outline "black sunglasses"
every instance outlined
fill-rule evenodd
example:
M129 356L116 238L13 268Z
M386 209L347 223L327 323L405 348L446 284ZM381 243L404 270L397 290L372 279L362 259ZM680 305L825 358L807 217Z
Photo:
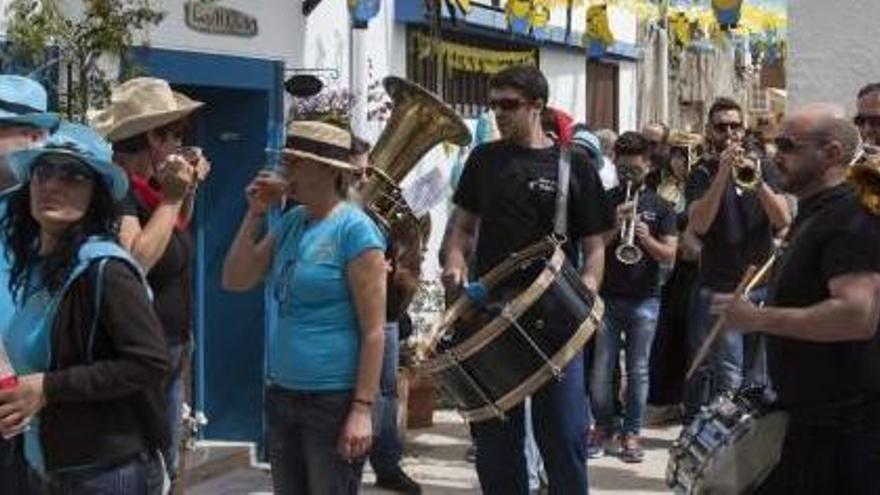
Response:
M774 143L779 153L795 153L805 142L822 143L827 139L820 136L807 136L796 139L788 136L781 136L774 139Z
M85 163L76 157L59 154L48 153L38 159L37 163L32 166L30 178L38 183L44 183L56 177L62 182L66 184L81 184L96 180L97 174Z
M713 123L713 129L719 133L729 131L739 131L744 128L743 124L738 122L721 122L719 123Z
M875 128L880 128L880 115L860 115L855 116L853 120L854 124L858 127L868 126Z
M490 99L488 104L489 108L493 110L512 111L517 110L529 102L519 98L497 98L495 99Z

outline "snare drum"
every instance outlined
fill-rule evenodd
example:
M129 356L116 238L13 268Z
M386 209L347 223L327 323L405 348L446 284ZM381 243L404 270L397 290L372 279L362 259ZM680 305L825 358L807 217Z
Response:
M759 486L779 462L788 422L788 414L782 411L770 411L761 389L750 389L734 394L723 394L699 414L690 425L684 428L670 450L667 472L667 485L678 493L724 495L749 493Z
M486 290L485 301L476 301L467 296L459 297L432 330L424 366L456 402L463 417L472 422L505 417L505 412L542 387L548 380L561 377L564 366L577 355L601 322L603 307L601 300L584 285L557 242L543 241L513 255L481 278L480 282Z

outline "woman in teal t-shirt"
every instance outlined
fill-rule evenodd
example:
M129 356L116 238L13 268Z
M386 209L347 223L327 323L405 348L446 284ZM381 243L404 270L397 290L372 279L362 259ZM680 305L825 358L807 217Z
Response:
M160 495L163 490L164 473L160 452L168 443L161 427L164 408L162 385L170 368L161 325L151 305L149 293L140 265L116 242L119 222L117 203L128 190L128 181L122 170L111 162L110 145L87 127L63 122L42 148L15 152L9 156L9 165L22 185L10 195L7 212L0 224L11 257L10 288L18 305L8 327L2 331L2 341L20 381L14 388L0 391L0 434L23 433L24 456L34 475L28 493L57 493L72 494L121 493Z
M364 458L370 447L372 435L371 407L378 389L384 337L386 264L384 260L385 240L379 229L360 208L344 200L352 167L349 163L350 133L322 122L300 122L290 124L284 154L284 179L270 172L261 172L246 189L248 209L224 264L223 285L227 290L246 291L265 281L277 319L267 334L267 374L266 409L269 455L276 494L298 493L350 494L358 491ZM287 212L270 232L263 234L266 212L290 193L301 205Z

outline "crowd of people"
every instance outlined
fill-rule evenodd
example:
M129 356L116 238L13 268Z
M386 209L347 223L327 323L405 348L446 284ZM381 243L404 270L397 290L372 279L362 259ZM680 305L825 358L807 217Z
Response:
M667 406L686 426L719 395L760 387L791 417L780 461L757 493L880 493L880 379L880 220L849 180L848 169L880 140L880 83L859 92L855 120L834 104L814 104L791 112L772 136L749 131L743 110L735 101L721 97L709 107L705 132L695 135L652 122L638 132L594 131L549 106L548 81L536 67L514 65L491 77L487 103L499 131L471 150L454 191L454 205L441 251L442 281L449 297L469 297L466 286L516 253L555 232L584 289L602 298L606 310L590 342L552 379L500 418L472 422L476 469L485 494L527 494L536 490L534 470L544 469L550 494L588 493L587 459L608 454L636 464L645 458L641 439L648 403ZM4 74L0 78L0 241L0 337L16 381L0 389L0 482L4 493L159 493L181 486L179 454L185 369L192 353L194 241L188 231L196 194L212 168L199 148L185 145L188 119L202 106L157 78L139 77L114 87L109 106L89 112L89 126L70 123L47 111L47 93L36 81ZM429 222L422 218L402 228L369 206L369 144L340 127L317 121L291 120L279 164L261 170L245 188L246 209L223 266L223 288L242 292L263 284L278 322L267 330L264 412L275 493L358 493L365 461L370 460L380 486L404 493L420 493L420 486L401 469L396 397L401 329L418 282ZM715 348L690 378L684 376L720 314L728 323ZM733 296L745 275L775 253L779 259L770 277ZM560 171L570 172L567 191L557 191Z

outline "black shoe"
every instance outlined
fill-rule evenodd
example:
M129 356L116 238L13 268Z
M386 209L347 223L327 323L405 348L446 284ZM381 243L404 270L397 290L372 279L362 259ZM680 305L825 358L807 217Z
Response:
M399 493L411 495L421 495L422 491L420 485L406 474L402 469L398 468L397 470L389 475L377 475L375 486L381 488Z

